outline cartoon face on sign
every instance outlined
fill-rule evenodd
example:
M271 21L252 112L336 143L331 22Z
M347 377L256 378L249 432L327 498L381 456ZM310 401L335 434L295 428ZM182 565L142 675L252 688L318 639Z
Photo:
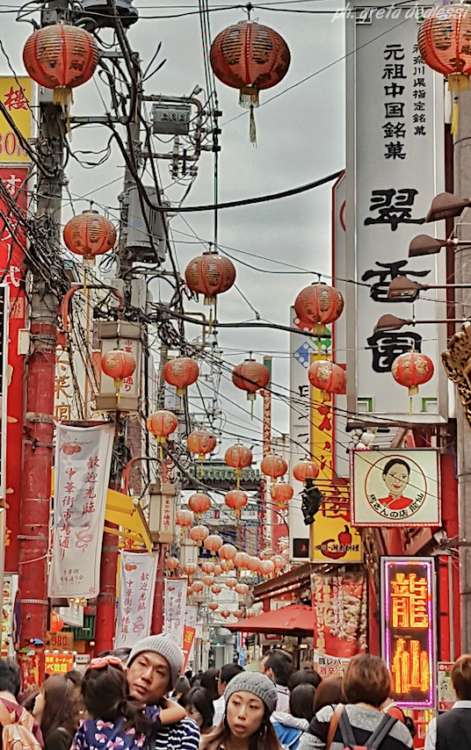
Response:
M433 525L439 521L439 505L437 459L435 450L406 450L400 453L392 451L354 451L354 523L362 525Z

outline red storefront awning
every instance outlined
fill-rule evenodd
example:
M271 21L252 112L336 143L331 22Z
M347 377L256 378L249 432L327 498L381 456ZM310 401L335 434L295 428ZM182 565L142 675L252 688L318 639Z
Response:
M241 619L234 623L223 626L232 631L239 632L275 634L304 635L312 635L314 627L314 620L312 608L308 606L295 604L287 606L277 610L262 613L253 617Z

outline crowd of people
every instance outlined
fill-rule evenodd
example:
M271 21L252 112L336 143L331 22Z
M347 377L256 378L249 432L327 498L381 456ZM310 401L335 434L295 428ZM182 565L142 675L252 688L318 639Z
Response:
M259 672L245 670L235 663L203 672L181 674L183 658L180 648L167 635L153 635L139 641L129 653L111 653L92 660L84 675L76 671L46 679L42 688L22 695L18 665L8 660L0 660L0 700L1 750L342 750L349 748L384 750L408 750L413 747L414 724L391 699L391 676L385 662L378 657L366 654L353 657L344 674L323 679L313 668L294 669L290 656L281 650L272 651L263 658ZM430 722L424 750L462 750L471 748L471 654L459 658L453 667L452 682L458 700L452 709Z

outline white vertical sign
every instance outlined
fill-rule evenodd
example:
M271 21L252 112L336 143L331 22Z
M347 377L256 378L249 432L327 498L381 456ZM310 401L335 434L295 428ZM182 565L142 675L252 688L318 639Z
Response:
M419 233L443 235L443 228L422 224L433 196L444 190L443 102L444 98L444 80L423 63L417 47L417 34L421 11L416 7L393 8L387 1L367 10L354 0L353 11L347 14L346 84L347 98L347 184L346 209L348 277L357 283L348 283L346 312L348 351L348 408L351 413L367 412L376 417L428 423L443 423L448 417L446 376L440 364L440 353L445 346L446 326L420 323L421 319L434 320L447 317L443 290L429 290L414 304L386 300L388 287L393 277L404 276L423 284L443 284L445 279L444 253L423 258L408 258L409 242ZM435 375L413 400L413 412L409 411L408 390L394 381L391 372L392 363L397 356L414 348L430 356L435 364ZM419 323L388 332L374 330L377 320L387 312L405 320L415 318Z
M107 424L85 428L58 424L56 430L55 478L53 540L48 597L76 597L95 598L99 593L100 565L106 500L110 471L115 425Z
M169 637L173 638L178 645L182 648L183 642L183 633L184 633L188 583L186 578L165 578L165 584L164 607L164 631Z
M132 648L139 639L150 635L154 597L157 554L137 553L122 551L120 558L120 594L118 604L117 627L115 642L115 648Z

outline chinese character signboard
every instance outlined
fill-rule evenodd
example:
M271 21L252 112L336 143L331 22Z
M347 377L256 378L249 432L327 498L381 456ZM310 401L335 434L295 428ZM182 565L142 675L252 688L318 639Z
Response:
M71 651L49 651L45 650L45 668L44 670L46 675L62 675L74 669L74 653Z
M118 607L116 640L115 644L116 648L132 648L138 640L150 634L154 596L157 556L153 554L128 552L122 551L121 556L121 572L120 591Z
M314 651L314 656L313 663L314 668L323 679L334 677L344 674L350 662L350 658L345 658L334 656L327 656L316 651Z
M33 83L30 78L23 76L0 76L0 99L7 110L16 127L26 139L30 139L33 134L32 125ZM19 140L17 135L2 113L0 115L0 163L14 164L29 163L31 159Z
M187 578L172 578L165 580L164 611L164 633L173 638L178 645L182 648L184 635L186 606L187 600Z
M56 432L54 511L52 558L49 579L48 597L78 597L93 598L99 594L100 564L106 500L110 470L114 431L114 425L107 424L85 428L58 424Z
M344 572L340 569L331 573L311 573L312 606L314 615L314 645L317 652L323 655L347 658L366 650L367 640L367 583L364 571L359 568Z
M358 526L402 526L406 527L421 526L440 526L440 500L438 451L431 449L390 450L358 450L352 451L353 522Z
M346 285L346 309L344 313L347 329L348 411L356 415L360 405L374 417L406 418L415 422L442 423L448 419L446 375L441 367L437 367L433 378L413 400L411 417L407 389L395 383L390 372L396 356L412 350L422 351L438 363L445 345L446 327L438 325L403 326L400 330L375 331L375 322L387 312L404 319L443 319L443 292L425 292L412 308L410 302L388 300L388 286L394 278L407 277L416 282L433 285L445 283L445 254L407 259L409 242L419 233L433 196L444 190L443 161L443 79L423 63L417 47L418 8L392 8L384 1L368 11L355 2L347 20L347 82L346 259L345 277L355 282ZM443 227L429 225L426 233L443 237Z
M386 557L381 559L382 627L382 655L391 671L393 682L391 697L403 707L412 708L434 708L436 703L435 686L435 610L434 565L433 558L396 558Z

